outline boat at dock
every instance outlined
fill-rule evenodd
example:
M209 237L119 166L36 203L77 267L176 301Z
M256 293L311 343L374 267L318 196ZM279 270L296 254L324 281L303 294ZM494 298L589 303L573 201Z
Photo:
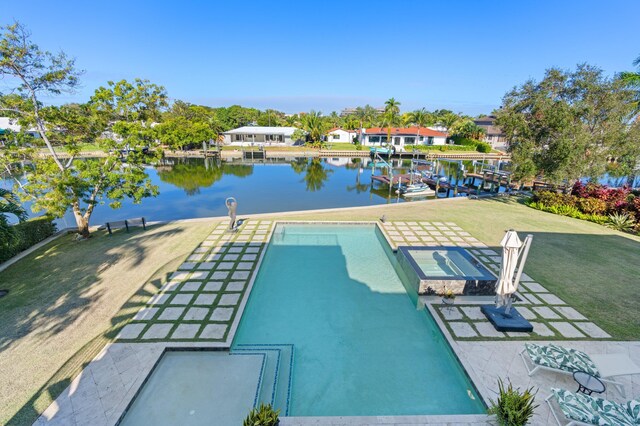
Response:
M416 183L407 185L400 185L396 191L396 193L404 197L434 196L436 195L436 191L432 189L425 183L420 182Z

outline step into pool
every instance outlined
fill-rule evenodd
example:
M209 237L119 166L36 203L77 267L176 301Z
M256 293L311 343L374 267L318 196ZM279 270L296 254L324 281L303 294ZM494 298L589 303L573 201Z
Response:
M261 402L272 402L286 414L292 416L342 416L476 414L484 413L486 409L465 372L427 310L419 306L397 263L395 256L375 225L321 225L285 224L276 226L233 343L232 352L259 353L272 345L273 368L262 391Z

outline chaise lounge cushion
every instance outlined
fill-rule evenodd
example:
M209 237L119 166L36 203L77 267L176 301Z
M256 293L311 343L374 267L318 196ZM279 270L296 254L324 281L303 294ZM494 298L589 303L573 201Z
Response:
M567 349L557 345L552 344L546 345L539 345L531 343L525 343L526 350L533 363L551 368L564 370L569 372L582 371L586 372L596 377L599 377L599 373L595 365L588 355L583 352L572 349Z
M636 424L640 424L640 401L636 400L632 400L628 402L627 401L626 407L627 405L627 410L630 415L634 420Z
M579 393L574 393L561 389L552 388L552 391L562 411L567 418L590 424L601 426L611 426L615 425L628 426L634 426L638 424L632 416L627 412L627 406L600 398L594 397Z

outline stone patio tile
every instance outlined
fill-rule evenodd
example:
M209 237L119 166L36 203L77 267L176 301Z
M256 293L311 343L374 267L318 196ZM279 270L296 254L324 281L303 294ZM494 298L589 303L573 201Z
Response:
M199 295L198 295L194 303L194 305L204 305L209 306L213 305L213 301L214 302L217 295L214 293L211 294L207 293L203 293Z
M204 247L198 247L192 252L197 253L204 253L208 251L208 249Z
M191 280L202 280L206 279L209 273L210 272L202 271L196 271L198 272L193 272L189 278Z
M226 279L229 275L229 272L227 271L216 271L211 275L210 279L211 278L214 280L222 280Z
M203 247L210 247L214 245L215 243L215 242L210 240L206 240L201 243L202 248Z
M202 254L196 254L188 257L187 260L189 262L199 262L202 258Z
M192 300L193 296L193 294L183 293L185 294L177 293L171 301L170 304L175 305L187 305Z
M521 276L521 280L525 282L530 281L535 281L532 278L525 273L523 272Z
M210 321L228 321L232 317L234 310L234 308L225 308L219 307L215 309L214 310L210 318Z
M230 292L239 292L243 291L246 284L246 282L244 281L232 281L227 284L225 291Z
M194 338L200 328L200 324L180 324L171 335L171 339L190 339Z
M254 264L253 262L239 262L236 268L242 270L249 270L253 268Z
M199 338L204 339L220 339L224 337L224 334L227 328L227 324L207 324L202 331Z
M222 262L217 265L216 270L232 270L235 264L234 262Z
M190 270L195 268L196 267L196 263L192 262L185 262L178 267L179 270Z
M536 282L528 282L521 284L524 286L531 292L537 293L541 293L548 292L543 286Z
M582 338L586 336L568 322L550 322L549 324L559 332L563 336L569 338Z
M496 263L500 263L501 261L501 257L499 256L489 256L489 257L492 261Z
M468 307L461 307L462 310L469 319L475 320L486 319L485 315L481 312L480 307L474 307L476 306L471 307L467 306Z
M169 281L163 285L159 291L162 292L169 292L173 291L179 286L181 282L177 281Z
M555 336L555 332L549 328L546 324L537 322L530 322L533 327L533 333L535 333L541 336Z
M180 289L181 292L195 292L199 290L203 283L199 281L188 281L184 283L184 284Z
M197 269L202 270L210 270L214 268L215 262L203 262L201 263L200 263Z
M522 306L517 306L517 310L525 319L530 320L536 319L537 317L534 312L532 312L529 308Z
M168 278L171 280L180 280L178 281L184 280L189 276L189 272L175 272Z
M259 253L260 249L259 247L248 247L245 252L246 253Z
M440 307L438 308L445 319L449 321L454 320L459 320L463 318L462 314L458 308L454 306L449 306L451 307Z
M231 247L228 251L228 253L240 253L242 252L242 248L240 247Z
M560 315L559 315L550 308L545 306L540 306L542 307L533 307L532 309L539 315L543 318L548 319L561 319Z
M572 320L587 320L587 318L574 309L574 308L566 306L557 306L559 307L554 307L555 309L556 310L560 312L565 318Z
M538 297L547 303L553 305L565 305L567 304L558 297L553 294L549 293L536 293L537 298Z
M243 261L255 261L257 257L257 255L255 254L244 254L241 259Z
M574 322L573 325L577 327L589 336L593 338L610 338L611 336L606 332L595 324L591 322Z
M172 324L163 323L159 324L152 324L142 338L145 339L161 339L166 337L172 328Z
M221 256L220 254L211 254L204 259L208 262L210 262L220 260Z
M184 317L183 320L188 321L198 321L203 320L206 316L208 314L209 310L208 308L198 307L191 307L187 312Z
M165 303L169 297L169 294L157 294L153 296L152 296L147 303L147 304L152 305L161 305Z
M137 338L145 327L146 324L142 323L130 323L125 326L119 333L117 337L119 339L133 339Z
M159 309L160 308L154 307L145 307L136 313L136 314L133 318L133 320L148 320L152 319Z
M529 293L523 296L532 304L536 305L543 304L543 302L531 293ZM497 269L499 269L498 267Z
M177 320L184 311L186 309L183 307L168 307L170 308L165 308L158 318L160 320Z
M237 304L239 300L240 296L240 293L231 293L227 294L222 295L218 304L220 306L232 306Z
M477 334L470 324L463 322L448 322L450 327L455 336L460 337L477 337Z
M237 254L226 254L223 258L224 261L235 261L238 259L239 255Z
M488 337L505 337L505 334L503 332L497 331L491 323L487 321L480 322L475 322L473 323L477 331L481 336Z
M222 287L223 282L221 281L210 281L205 284L203 291L210 292L215 292L219 291Z
M406 240L410 242L416 242L420 241L417 237L413 236L409 236L405 237Z
M232 275L232 279L237 280L245 280L249 278L250 272L251 271L235 271Z
M437 242L438 241L445 242L449 242L449 239L446 237L436 237Z

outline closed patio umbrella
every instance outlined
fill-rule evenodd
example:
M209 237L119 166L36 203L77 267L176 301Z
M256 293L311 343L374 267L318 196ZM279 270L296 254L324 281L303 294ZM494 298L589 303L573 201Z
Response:
M518 283L516 280L514 283L514 274L518 262L519 252L523 244L514 230L507 231L500 244L503 248L501 267L498 281L496 285L497 307L505 306L505 314L508 315L511 308L512 298L512 294L516 292Z

